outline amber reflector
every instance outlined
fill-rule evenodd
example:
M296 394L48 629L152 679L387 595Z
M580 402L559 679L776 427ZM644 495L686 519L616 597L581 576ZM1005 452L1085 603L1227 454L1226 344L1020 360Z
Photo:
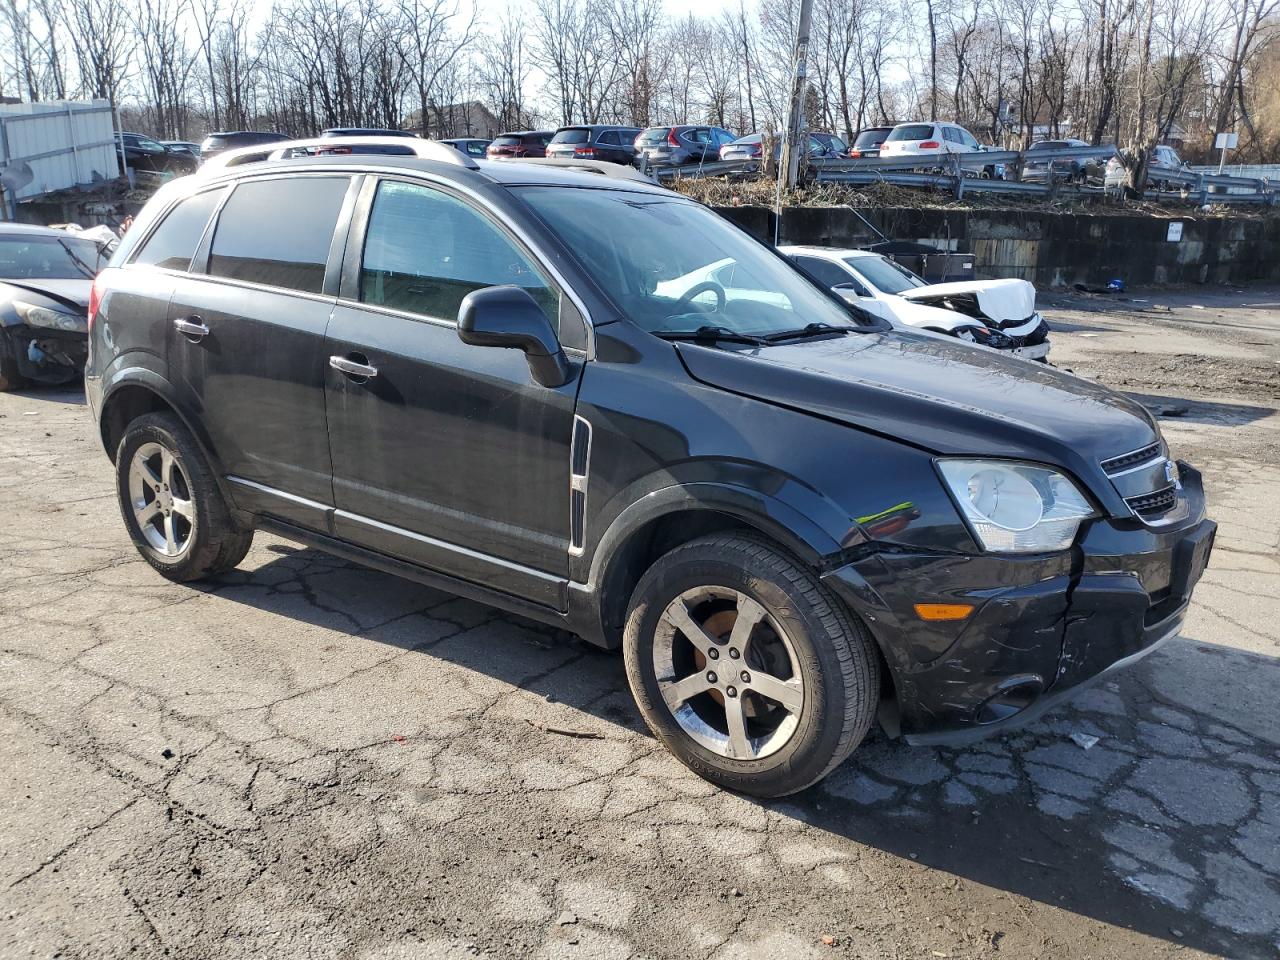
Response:
M914 608L920 619L927 621L948 621L965 619L974 609L973 604L921 603L915 603Z

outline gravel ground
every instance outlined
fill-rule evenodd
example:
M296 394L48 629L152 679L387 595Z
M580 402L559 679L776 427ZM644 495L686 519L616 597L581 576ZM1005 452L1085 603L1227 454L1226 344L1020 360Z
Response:
M758 803L718 791L684 771L640 728L618 659L557 632L260 535L242 568L218 583L182 587L164 582L136 557L117 515L109 471L77 391L0 395L0 768L0 956L240 958L781 957L1272 957L1280 951L1280 488L1280 291L1142 296L1148 303L1065 296L1043 304L1056 327L1054 362L1139 394L1159 410L1174 451L1203 468L1222 533L1183 637L1113 682L1094 687L1029 730L963 750L919 749L875 739L822 785L784 803ZM1098 737L1088 750L1071 736Z

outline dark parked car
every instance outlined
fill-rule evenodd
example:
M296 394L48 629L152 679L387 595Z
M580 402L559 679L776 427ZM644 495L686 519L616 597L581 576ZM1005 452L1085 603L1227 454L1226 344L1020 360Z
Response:
M184 141L161 141L166 148L176 152L185 153L189 155L198 162L200 158L200 144L194 142Z
M439 141L450 145L469 156L480 158L486 157L487 148L491 141L486 139L472 138L452 138Z
M1035 142L1027 149L1020 177L1023 182L1045 182L1049 179L1051 168L1054 179L1079 183L1102 180L1105 173L1105 158L1089 158L1081 159L1066 157L1038 160L1034 159L1035 154L1046 150L1077 147L1086 148L1090 145L1078 139L1062 139Z
M545 157L564 159L591 159L630 165L636 161L637 153L634 143L641 132L639 128L607 125L584 125L559 128L546 148Z
M197 160L185 151L169 147L153 139L140 134L127 132L116 134L117 148L124 165L138 173L152 176L165 174L183 175L193 172L198 166Z
M1137 402L1084 379L940 337L893 331L806 278L783 257L702 205L608 166L592 174L519 162L479 164L455 150L424 141L415 157L307 157L216 169L167 184L148 204L93 287L86 391L115 474L124 525L147 563L174 582L213 577L239 564L258 528L620 647L638 707L656 736L696 772L723 786L766 797L794 792L825 776L858 745L878 715L889 733L921 742L963 742L1033 717L1087 681L1139 658L1177 634L1214 539L1197 470L1173 462L1154 418Z
M489 159L516 158L535 158L544 157L546 148L556 133L553 131L525 131L499 134L487 147L486 154Z
M271 132L247 131L223 131L209 134L202 143L200 149L200 160L204 161L227 150L237 149L265 144L282 142L290 139L287 135Z
M63 231L31 225L0 223L0 391L18 389L30 383L59 384L74 380L84 369L86 352L86 318L92 281L105 259L100 244Z
M892 126L875 127L865 128L859 131L847 153L849 158L872 158L879 157L882 144L895 127Z
M719 161L721 148L734 141L734 135L730 131L717 127L701 125L678 125L647 128L639 133L634 142L637 153L649 165L673 166L705 162Z

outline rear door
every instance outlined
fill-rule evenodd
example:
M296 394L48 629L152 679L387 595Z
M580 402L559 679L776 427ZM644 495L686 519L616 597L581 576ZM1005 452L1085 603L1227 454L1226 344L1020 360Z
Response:
M323 530L332 501L331 470L324 404L327 359L323 353L325 331L334 304L345 232L336 229L349 218L355 188L350 175L293 175L239 181L224 202L187 276L177 282L169 309L171 368L195 406L242 507Z
M325 353L337 365L327 371L326 391L337 535L381 552L562 610L568 570L571 435L578 378L554 390L535 383L521 351L465 345L455 331L458 307L466 293L492 285L515 284L529 291L567 338L567 322L583 332L581 316L521 242L479 206L444 187L418 181L369 178L353 224L343 272L341 296L330 325Z

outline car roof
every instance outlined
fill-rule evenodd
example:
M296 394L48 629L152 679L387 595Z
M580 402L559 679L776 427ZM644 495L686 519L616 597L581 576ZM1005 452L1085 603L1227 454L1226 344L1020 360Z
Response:
M618 179L586 170L513 160L466 160L461 153L457 162L410 156L353 153L344 155L303 156L277 160L266 160L218 169L208 178L198 174L173 180L172 184L191 184L194 190L208 183L233 181L262 173L297 172L320 169L360 172L417 172L445 177L460 184L514 186L543 185L650 192L673 198L680 196L662 187L639 178Z
M867 258L881 257L881 255L875 252L850 248L839 248L811 245L780 245L778 249L786 253L816 256L824 259Z

